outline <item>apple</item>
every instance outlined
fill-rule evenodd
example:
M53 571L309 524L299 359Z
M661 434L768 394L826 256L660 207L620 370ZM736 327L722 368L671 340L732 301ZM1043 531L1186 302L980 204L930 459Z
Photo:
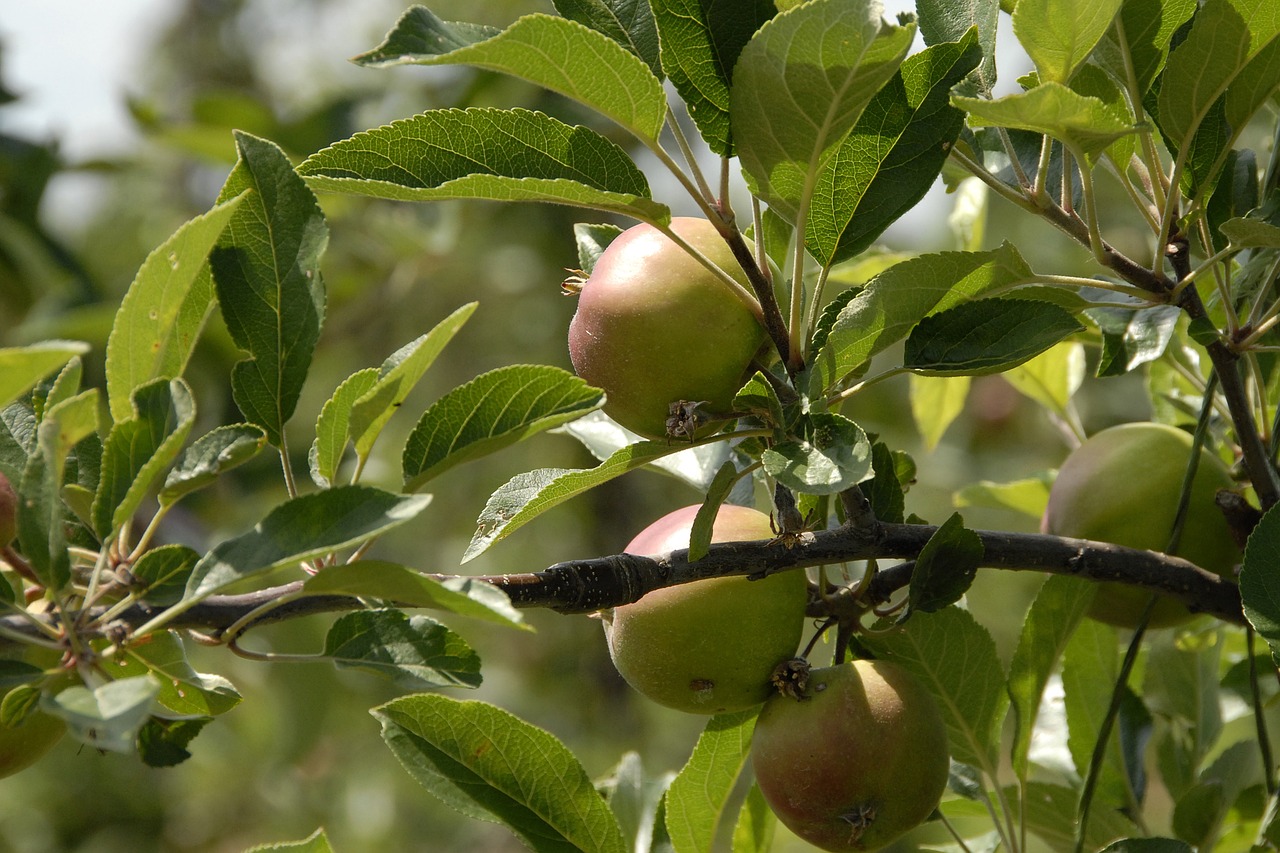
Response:
M794 656L802 633L808 586L804 572L792 570L752 581L740 576L710 579L654 590L634 603L612 609L603 615L610 656L622 677L636 690L660 704L690 713L709 714L740 710L762 703L771 693L770 679L776 665ZM695 504L666 515L641 532L625 549L628 553L652 556L688 547L690 533L698 508ZM774 538L769 516L748 507L723 505L713 524L712 542L744 541Z
M747 304L725 283L655 227L642 223L617 236L599 257L589 278L583 283L568 337L571 362L579 377L607 392L604 411L626 428L653 440L671 437L666 422L676 413L672 404L697 404L699 414L713 417L730 413L733 397L747 379L750 363L765 341L766 333ZM672 219L671 230L749 289L745 273L715 227L706 219L679 217Z
M1156 551L1167 548L1193 440L1184 430L1156 423L1132 423L1106 429L1090 438L1063 462L1051 491L1041 525L1042 532ZM1217 457L1202 449L1191 492L1187 517L1175 555L1221 576L1229 576L1241 555L1224 517L1215 502L1216 492L1234 485L1226 466ZM1088 615L1100 621L1122 627L1135 627L1151 593L1145 589L1107 582L1099 587ZM1173 626L1190 618L1190 611L1178 600L1163 596L1154 609L1148 627Z
M945 724L934 699L915 677L898 665L884 661L860 660L811 671L801 699L778 693L765 704L754 731L750 755L756 779L765 800L782 823L803 840L827 851L867 851L880 849L925 820L937 806L948 780L949 758Z

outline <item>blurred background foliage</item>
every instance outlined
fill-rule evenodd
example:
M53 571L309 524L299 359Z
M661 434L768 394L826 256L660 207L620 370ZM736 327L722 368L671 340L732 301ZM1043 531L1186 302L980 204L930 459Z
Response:
M24 139L0 133L0 347L63 336L93 343L86 379L100 381L102 353L114 310L145 256L185 220L209 208L233 161L232 127L270 138L298 159L354 132L431 108L480 105L529 107L627 139L565 99L494 74L454 68L359 70L328 45L374 46L404 8L391 0L352 3L263 0L188 0L147 51L146 72L129 86L129 109L145 141L128 156L93 162L65 162L56 139ZM147 769L133 756L95 754L67 739L40 765L0 782L0 851L239 851L252 844L303 837L323 825L339 850L523 850L505 830L458 817L420 790L383 746L368 708L397 695L383 680L322 665L264 664L235 659L223 649L196 649L196 665L232 678L245 701L192 742L193 758L172 769ZM316 413L338 382L426 331L462 303L479 299L481 308L391 423L365 480L397 489L400 446L420 411L440 394L486 370L520 361L569 367L564 337L574 306L558 285L577 263L571 226L584 212L569 208L452 202L431 206L321 196L332 232L325 268L329 310L316 362L293 424L295 470L304 471ZM704 721L645 703L614 674L596 620L535 611L535 636L454 623L485 660L485 683L475 694L552 731L576 751L592 774L604 775L625 751L637 749L651 773L676 770L686 757ZM915 456L920 472L907 509L937 523L953 512L953 490L970 481L1026 478L1057 464L1068 450L1058 430L1003 379L975 380L963 415L932 451L924 449L912 423L905 380L888 381L857 397L845 410L868 430ZM700 498L687 485L642 471L569 502L462 569L474 573L535 570L565 559L618 552L650 519ZM436 481L434 502L419 522L380 543L380 555L428 571L454 572L488 493L518 472L545 466L587 467L594 461L568 436L547 435L453 471ZM164 537L202 548L250 526L283 496L278 459L266 453L176 513ZM1014 241L1037 269L1088 275L1088 255L1046 227L995 203L985 224L985 244ZM215 318L188 373L205 427L237 420L226 377L239 355ZM983 572L968 598L1007 656L1038 577ZM1137 376L1087 383L1079 399L1088 430L1147 415ZM946 219L952 197L933 194L929 216L887 235L884 243L900 253L955 247ZM520 14L551 9L532 0L433 3L441 17L504 25ZM248 641L256 650L318 651L328 620L314 619L257 631ZM41 207L49 187L70 180L91 189L92 206L60 220ZM968 525L1031 530L1035 522L1013 512L965 510ZM652 173L655 196L681 209L673 188ZM15 94L0 86L0 113Z

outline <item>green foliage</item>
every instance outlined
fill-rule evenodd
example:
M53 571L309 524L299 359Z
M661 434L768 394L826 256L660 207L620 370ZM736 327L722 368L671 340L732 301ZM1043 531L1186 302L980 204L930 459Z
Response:
M18 146L0 177L1 257L0 294L20 343L0 348L0 471L14 485L16 542L0 551L0 734L47 714L82 745L170 768L200 751L199 733L242 702L228 675L207 669L192 640L262 662L319 662L381 677L398 696L373 709L386 743L412 778L461 815L502 824L534 851L769 851L777 823L745 767L757 709L712 718L679 773L649 773L631 751L598 783L558 738L489 703L450 699L435 690L478 686L495 665L439 615L488 639L496 627L532 630L521 608L634 601L639 589L687 580L689 563L719 554L708 524L722 503L769 504L778 530L764 572L816 567L809 611L840 661L851 651L900 663L937 699L947 725L954 792L910 843L966 849L1156 851L1275 849L1274 685L1257 669L1280 663L1276 441L1279 237L1272 109L1280 79L1280 16L1271 0L926 1L893 24L871 0L723 3L676 0L556 0L556 14L530 13L504 27L447 21L416 5L356 64L450 66L456 90L433 90L429 110L364 131L324 120L352 112L336 102L295 121L234 92L201 101L205 125L178 134L139 100L138 121L178 148L235 160L219 193L176 219L101 314L67 310L92 300L38 287L41 266L87 280L35 221L48 169ZM464 219L421 233L434 212L389 228L408 202L536 202L592 212L556 247L579 265L562 287L574 291L627 219L666 229L678 204L708 218L742 269L716 269L768 333L720 431L691 441L701 400L672 400L668 440L641 441L601 413L605 394L554 364L488 364L488 338L455 367L456 336L486 323L548 324L522 293L531 276L485 236L458 263L480 283L491 266L504 287L411 313L429 294L395 292L378 283L433 278L448 261L432 241ZM1077 445L1107 422L1148 417L1187 427L1233 467L1237 488L1218 499L1246 548L1240 573L1216 579L1161 554L1034 534L1060 454L1042 447L1028 465L1020 443ZM474 577L438 571L451 512L476 513L457 468L479 471L499 450L534 470L499 476L461 559L532 559L497 543L592 489L598 513L630 523L633 472L661 469L696 489L702 502L686 555L659 555L642 567L610 558ZM1217 619L1125 637L1087 617L1098 580L1174 593ZM874 246L941 178L958 195L953 248L917 244L897 255ZM1017 92L994 98L996 22L1003 6L1034 69ZM1046 223L1081 252L1056 256L1009 218ZM322 616L319 652L292 652L298 616ZM324 832L260 850L330 850ZM190 538L174 523L188 513L216 519ZM546 459L578 443L600 464ZM1000 569L1050 572L1034 590ZM598 689L594 672L572 699L586 709ZM392 354L365 369L344 363L369 351ZM794 663L773 676L784 688L804 672ZM233 145L207 132L233 117ZM372 245L392 273L351 247ZM669 317L711 336L702 317ZM910 54L918 23L928 47ZM493 106L514 91L525 107ZM490 71L532 86L508 89ZM263 485L277 463L282 487Z

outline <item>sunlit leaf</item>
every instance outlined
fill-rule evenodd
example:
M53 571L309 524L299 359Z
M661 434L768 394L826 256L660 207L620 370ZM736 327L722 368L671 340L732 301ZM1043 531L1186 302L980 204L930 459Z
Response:
M195 405L191 390L183 380L161 378L142 385L133 392L131 403L133 417L116 422L104 443L101 477L92 510L94 526L100 536L106 537L130 519L150 489L178 455L194 424Z
M1034 274L1014 247L1007 243L996 249L984 252L950 252L918 256L898 263L878 275L852 296L831 321L829 330L811 364L810 395L819 396L846 376L862 368L872 356L900 340L924 317L997 289L1003 289L1034 279Z
M734 66L743 48L759 28L777 13L773 0L749 0L745 2L717 3L700 0L653 0L653 11L661 41L662 65L683 100L703 139L715 154L726 156L733 155L733 143L730 130L730 87Z
M1041 587L1024 620L1019 640L1010 664L1008 683L1014 713L1015 731L1011 757L1015 771L1024 780L1028 772L1028 756L1044 690L1065 649L1067 643L1091 603L1097 585L1066 576L1055 575L1049 577Z
M662 76L662 70L659 55L659 40L652 10L647 0L554 0L555 9L564 17L581 23L608 36L643 60L655 75Z
M894 75L916 33L914 25L894 26L883 23L880 5L865 1L815 0L784 11L761 28L742 51L735 68L730 100L733 138L751 189L773 208L793 222L807 208L819 176L876 92Z
M46 341L41 343L20 347L0 348L0 408L17 399L45 376L59 369L73 357L89 352L89 344L73 341Z
M298 169L314 189L357 194L400 201L428 201L469 198L499 201L541 201L605 210L653 222L667 222L667 207L651 200L646 177L619 146L593 130L564 123L534 111L475 108L435 110L357 134L311 156Z
M714 837L742 768L748 759L751 740L759 708L752 708L745 711L713 716L701 734L689 760L672 782L666 794L666 825L674 850L678 853L698 853L711 850Z
M831 161L819 175L805 233L806 245L820 262L830 265L852 257L866 249L892 222L918 202L933 185L963 124L963 113L950 105L949 90L978 65L981 55L975 32L970 31L957 43L939 44L905 60L894 77L875 94Z
M422 694L396 699L371 711L381 724L383 737L409 774L446 805L472 818L501 821L532 849L544 853L622 853L627 849L618 823L575 756L555 737L492 705L474 701L456 701L440 695Z
M665 120L667 104L662 84L643 60L606 35L569 19L537 13L520 18L503 31L471 24L444 22L424 7L416 5L407 11L380 46L353 59L358 64L375 67L402 64L444 65L463 64L511 74L572 98L607 116L645 140L656 140Z
M432 330L396 351L382 363L375 383L352 403L349 418L349 431L358 455L363 458L368 456L377 437L387 422L444 348L453 338L479 305L473 302L459 308L435 326Z
M662 457L682 450L682 446L654 441L646 441L622 447L598 466L590 469L539 469L515 476L491 495L477 522L477 529L462 558L462 562L467 562L547 510L583 492Z
M212 306L212 295L206 262L210 251L244 198L243 194L233 196L184 224L168 239L147 256L117 309L106 347L106 382L111 416L117 423L133 416L132 395L137 388L160 377L175 378L181 375Z
M1085 4L1068 0L1019 0L1012 16L1014 33L1034 63L1042 81L1066 84L1110 27L1122 4L1122 0L1094 0Z
M474 578L454 577L443 582L398 564L373 560L360 561L329 567L306 580L302 588L309 594L348 595L380 599L406 607L425 607L458 614L505 626L531 630L521 614L511 604L505 593L489 584Z
M513 365L496 369L452 390L427 409L405 443L402 460L405 489L416 490L432 478L461 463L494 452L538 433L575 419L603 404L604 394L576 376L556 367L533 365Z
M223 541L206 554L197 565L188 583L184 602L188 605L229 585L354 544L407 522L423 510L430 500L430 495L398 495L365 486L345 486L294 498L277 506L250 532Z
M1096 156L1119 138L1134 132L1135 128L1128 119L1097 98L1079 94L1061 83L1045 82L1028 91L990 100L957 96L952 96L952 104L968 112L970 125L1015 128L1048 135L1065 143L1076 152L1085 156Z
M963 411L968 395L971 380L968 376L934 377L913 374L909 375L909 398L914 421L923 441L926 450L935 449L947 429Z

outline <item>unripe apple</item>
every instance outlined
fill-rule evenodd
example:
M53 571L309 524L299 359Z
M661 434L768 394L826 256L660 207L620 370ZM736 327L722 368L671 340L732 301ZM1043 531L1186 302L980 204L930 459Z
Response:
M890 662L862 660L810 671L805 695L798 699L778 693L765 704L754 730L751 753L756 780L766 801L782 823L803 840L828 851L870 851L880 849L925 820L937 806L948 780L949 758L945 725L934 699L908 671Z
M4 474L0 472L0 548L8 545L15 539L17 532L17 496L9 480Z
M1041 526L1043 532L1162 552L1168 545L1193 440L1187 432L1163 424L1132 423L1110 428L1091 437L1065 460L1053 485ZM1226 467L1217 457L1202 449L1191 491L1187 515L1175 555L1222 576L1229 576L1241 555L1223 515L1215 503L1216 492L1234 485ZM1091 618L1122 627L1135 627L1151 593L1145 589L1116 583L1101 584L1089 611ZM1189 619L1191 613L1180 601L1163 596L1153 610L1149 627L1167 627Z
M750 362L765 341L765 333L752 311L726 284L652 225L640 224L615 237L600 256L582 288L568 338L571 361L578 376L606 391L605 412L628 429L655 440L668 437L667 422L672 402L701 403L700 412L723 415L731 411L732 398L746 380ZM746 275L716 228L706 219L676 217L671 222L672 231L749 289Z
M771 693L770 679L776 665L794 656L802 632L808 584L802 571L784 571L756 581L739 576L704 580L651 591L638 601L603 614L610 654L620 674L638 691L660 704L691 713L710 714L741 710L763 702ZM698 507L690 506L666 515L640 533L626 548L627 553L652 556L688 547L690 532ZM774 538L768 516L748 507L722 505L713 526L712 542L744 541Z

